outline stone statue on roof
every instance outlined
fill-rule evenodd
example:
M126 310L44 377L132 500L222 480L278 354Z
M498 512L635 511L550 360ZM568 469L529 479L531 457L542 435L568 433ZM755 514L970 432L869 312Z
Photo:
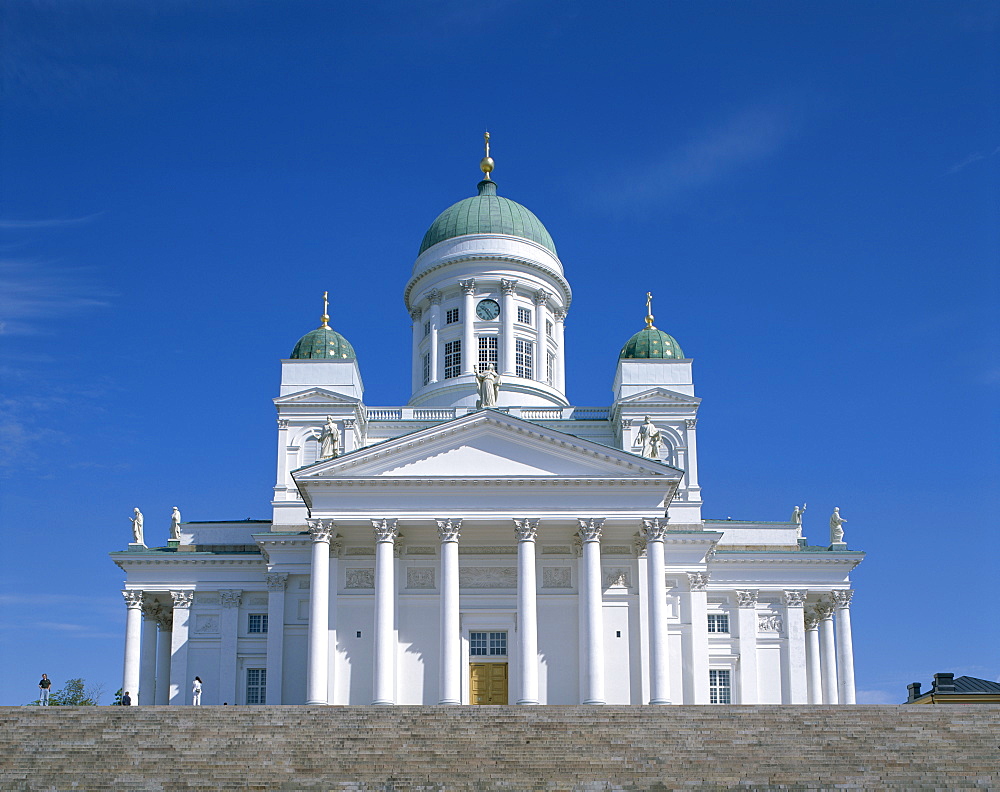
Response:
M660 447L662 444L662 436L660 430L652 423L651 418L647 415L639 429L637 441L641 446L641 455L646 458L651 459L658 460Z
M181 515L178 507L174 506L171 514L170 535L170 540L180 541L180 535Z
M133 536L134 537L133 542L136 544L145 545L143 535L143 523L144 519L139 507L134 507L134 516L130 518L132 524Z
M831 544L843 543L844 537L844 532L841 526L847 521L840 516L839 507L835 507L833 513L830 518L830 534Z
M487 368L480 370L478 366L475 367L474 372L478 383L479 399L477 403L477 407L494 407L498 404L501 381L500 375L491 363Z
M326 421L320 436L320 459L336 458L339 454L339 448L340 440L339 431L332 416L327 416Z

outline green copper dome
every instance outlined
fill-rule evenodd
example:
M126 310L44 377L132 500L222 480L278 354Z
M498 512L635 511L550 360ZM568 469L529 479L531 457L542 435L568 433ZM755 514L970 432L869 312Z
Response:
M684 355L677 341L670 335L650 325L632 336L623 347L620 354L620 359L683 359Z
M304 335L297 343L289 359L323 359L356 360L356 354L351 344L340 334L325 324L322 326Z
M440 214L427 231L421 244L419 254L443 240L471 234L501 234L519 237L536 242L557 256L554 243L547 230L533 213L522 205L496 194L496 184L487 178L478 184L478 195L459 201Z

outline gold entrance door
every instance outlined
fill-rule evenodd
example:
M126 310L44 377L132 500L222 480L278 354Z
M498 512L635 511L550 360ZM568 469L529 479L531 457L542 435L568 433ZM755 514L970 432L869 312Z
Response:
M508 663L470 663L470 682L471 704L476 705L504 705L508 703Z

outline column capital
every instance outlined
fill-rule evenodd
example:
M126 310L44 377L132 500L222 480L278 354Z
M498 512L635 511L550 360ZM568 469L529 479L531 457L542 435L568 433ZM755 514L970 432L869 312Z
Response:
M818 629L820 618L814 608L810 608L804 611L804 625L806 631Z
M135 608L137 609L142 607L144 592L141 590L123 590L122 592L127 608L131 609Z
M429 302L432 306L436 305L440 305L442 298L441 292L437 289L433 289L427 294Z
M737 599L737 606L740 608L755 608L758 602L759 591L756 589L743 589L735 591Z
M689 418L685 420L685 425L687 429L695 429L697 425L697 418Z
M414 307L410 312L411 320L415 322L419 321L421 319L423 311L420 307Z
M436 522L440 540L442 543L459 541L462 522L462 518L456 519L448 518L446 519L437 519Z
M586 543L591 542L599 542L602 534L605 518L577 518L579 525L578 534L582 542Z
M329 543L336 528L336 524L333 520L311 519L307 519L307 524L313 543L320 542Z
M553 311L553 315L556 322L564 322L566 317L567 313L564 309L560 308Z
M535 541L537 534L539 519L524 518L522 519L514 518L513 521L515 526L514 531L518 542Z
M371 518L376 543L384 543L382 542L394 543L399 535L396 519L381 519Z
M705 591L711 575L707 572L695 571L695 572L686 572L689 583L689 587L691 591Z
M518 282L518 279L501 279L500 283L503 294L506 295L513 296Z
M161 610L159 604L155 602L150 603L144 603L142 606L142 613L144 618L148 620L157 620Z
M459 286L461 287L463 294L471 296L475 295L476 282L474 278L471 278L466 280L459 280Z
M172 622L173 620L172 611L161 609L156 619L157 624L161 632L172 632Z
M287 573L269 573L264 577L269 591L283 591L286 587L288 575Z
M237 608L241 605L242 590L219 590L220 601L223 608Z
M171 590L170 594L173 601L173 605L174 609L189 609L193 603L194 591L190 590Z
M543 289L540 289L532 295L533 301L536 306L544 305L551 296L551 293Z
M645 558L647 555L647 542L643 532L640 528L633 536L632 546L637 558Z
M814 611L816 616L821 622L833 618L834 606L832 603L823 601L816 604Z
M807 590L785 590L783 593L783 602L786 607L804 607L805 602L808 592Z
M646 542L663 542L668 529L667 525L668 519L652 518L642 518L642 526L640 532Z
M854 593L853 589L844 589L840 590L834 590L830 592L832 603L837 609L848 609Z

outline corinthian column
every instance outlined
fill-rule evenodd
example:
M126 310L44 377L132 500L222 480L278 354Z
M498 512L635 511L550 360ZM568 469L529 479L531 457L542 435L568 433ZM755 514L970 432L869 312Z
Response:
M190 590L171 590L173 605L171 640L170 685L169 704L180 705L187 703L192 682L188 677L188 641L190 609L193 602L194 592Z
M641 532L646 542L650 655L650 704L663 705L670 703L670 683L666 594L664 540L667 530L666 521L661 522L657 517L653 519L643 519Z
M165 609L160 609L157 618L159 633L157 645L155 697L154 704L159 705L169 705L170 687L171 652L172 636L172 611Z
M439 704L461 705L461 648L458 544L462 520L441 519L436 521L441 542L440 593L440 655Z
M501 321L502 325L502 343L501 358L503 374L515 374L515 348L514 325L516 312L514 298L517 280L501 279L502 303Z
M707 622L707 586L710 576L708 572L696 571L687 573L689 585L685 598L686 606L686 620L691 624L689 638L685 644L685 656L684 679L687 698L685 702L695 704L710 704L709 677L709 656Z
M282 704L283 650L285 599L287 573L268 573L265 578L268 589L268 626L266 650L267 655L266 666L267 670L266 699L267 704Z
M412 383L412 392L414 393L422 387L422 361L420 351L420 345L422 338L422 309L418 308L413 308L410 313L412 322L412 370L411 375Z
M463 296L463 305L461 314L462 328L462 346L463 350L461 370L463 374L472 374L478 358L478 352L475 348L475 342L474 325L476 316L474 299L476 286L475 279L459 280Z
M124 590L122 592L127 608L122 691L135 696L138 704L140 670L140 647L142 620L143 590Z
M156 680L157 641L159 607L155 602L142 605L143 622L142 627L142 642L140 662L139 688L136 703L150 705L155 704Z
M306 704L328 705L329 667L329 598L330 542L336 527L334 521L314 519L307 521L312 541L310 577L309 619L307 645Z
M823 699L820 666L819 617L811 607L805 614L804 623L806 637L807 653L808 704L823 704Z
M832 591L831 595L836 611L836 637L837 649L840 704L856 704L853 647L850 616L850 604L854 591L849 589Z
M834 605L828 602L821 602L816 607L816 612L820 620L821 673L824 704L835 704L839 703L833 617Z
M784 672L784 703L795 704L804 704L808 702L806 655L803 608L807 592L803 590L786 590L783 594L783 602L785 606L785 622L787 638L785 649L785 657L782 665Z
M538 523L538 519L514 519L515 533L518 543L518 601L520 688L517 704L528 705L539 705L538 690L537 608L537 597L535 551L535 544Z
M397 650L394 627L395 593L394 543L398 535L396 519L372 519L376 543L375 574L374 668L373 691L373 704L390 705L395 704L395 655Z
M757 672L757 611L758 591L754 589L736 591L738 611L738 635L740 698L740 704L759 704Z
M546 382L547 347L545 330L546 312L545 308L547 301L551 294L543 289L533 293L533 300L535 307L535 333L536 339L534 361L534 379L540 382Z
M605 519L586 519L578 518L579 526L578 534L582 542L581 577L581 599L584 612L584 633L586 665L584 677L585 685L584 704L605 704L605 671L600 539Z
M220 624L220 661L218 701L236 703L238 684L237 676L239 615L242 598L242 590L220 590L219 595L222 608ZM211 692L208 699L211 701Z
M430 306L429 316L430 328L429 350L430 356L430 376L428 384L436 382L442 378L443 372L439 368L438 332L440 324L440 307L442 296L438 290L434 288L428 295Z

